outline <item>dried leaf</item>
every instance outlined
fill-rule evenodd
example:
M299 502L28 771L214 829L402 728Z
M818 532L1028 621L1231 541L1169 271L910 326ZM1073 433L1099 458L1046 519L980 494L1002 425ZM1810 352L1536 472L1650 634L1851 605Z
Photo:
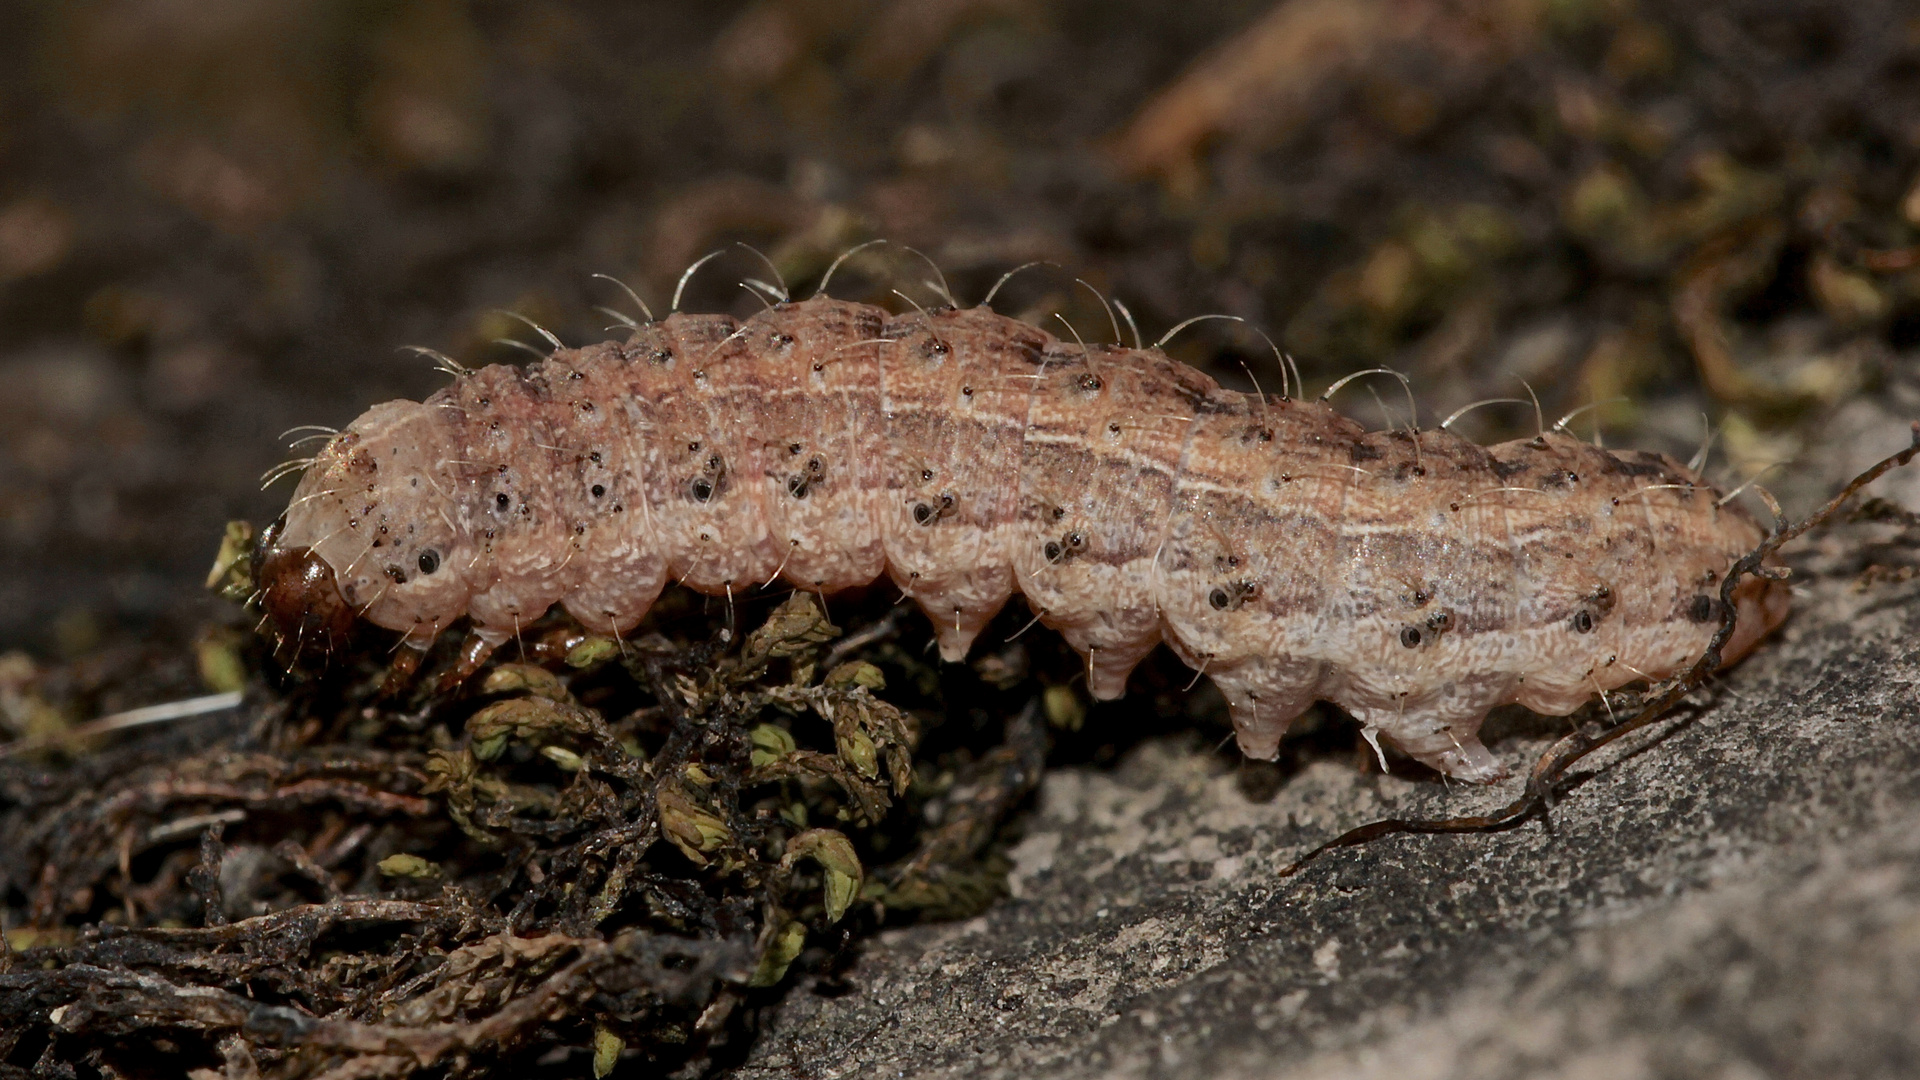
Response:
M1087 706L1071 686L1055 685L1046 688L1043 694L1043 710L1050 725L1055 728L1071 731L1079 731L1083 725L1087 714Z
M591 731L591 724L582 710L575 706L541 697L522 697L494 703L475 713L467 722L467 731L477 757L487 761L497 757L504 745L504 740L534 741L537 736L552 734L581 734Z
M577 669L584 669L596 666L621 653L620 643L613 639L604 637L588 637L572 647L566 654L564 661L568 666Z
M435 863L416 855L405 853L398 853L381 860L377 865L382 874L391 877L400 877L420 879L432 878L440 875L440 869Z
M689 860L701 867L709 865L708 855L732 843L733 834L724 821L696 802L680 782L663 782L658 789L657 799L659 820L662 832Z
M226 526L214 563L205 583L207 589L234 603L245 603L253 594L255 588L253 567L254 527L247 521L229 521Z
M751 752L751 765L757 768L771 763L791 753L798 748L792 735L784 728L770 724L762 724L751 730L749 736L753 748Z
M596 1080L601 1080L612 1072L625 1048L625 1042L623 1038L603 1027L596 1027L593 1039L593 1074Z
M790 870L797 861L803 858L811 859L823 869L825 877L825 904L829 922L838 922L860 892L864 878L863 869L850 840L837 830L823 828L806 831L790 839L780 864L782 871Z
M869 779L876 779L879 775L878 755L872 739L856 726L849 724L843 728L836 724L836 746L840 756L862 776Z
M209 690L217 692L231 692L244 690L247 680L247 668L240 651L245 641L239 633L229 630L212 630L203 635L195 644L196 662L202 682Z
M843 689L859 686L875 692L883 690L886 686L884 675L875 665L864 661L850 661L834 668L826 677L823 684L831 688Z
M751 671L768 659L799 656L838 636L841 631L829 622L812 595L804 592L795 592L774 611L765 624L749 634L740 658L744 667Z
M557 702L571 702L573 697L557 675L538 665L511 663L500 665L489 671L481 686L482 693L525 693Z
M803 948L806 936L806 927L798 921L790 921L783 925L767 944L759 965L749 982L751 987L764 987L774 985L781 981L790 965Z

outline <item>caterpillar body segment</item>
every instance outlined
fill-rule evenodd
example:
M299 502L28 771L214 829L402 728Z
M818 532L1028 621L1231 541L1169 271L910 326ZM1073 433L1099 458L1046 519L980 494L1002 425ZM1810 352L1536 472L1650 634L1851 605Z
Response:
M1315 700L1331 700L1414 757L1451 776L1487 782L1502 772L1476 735L1489 708L1514 701L1545 714L1568 714L1599 692L1681 670L1704 648L1720 621L1718 580L1763 531L1692 471L1662 454L1609 452L1556 432L1484 448L1442 430L1369 432L1324 404L1235 393L1157 350L1068 342L982 307L901 314L825 297L776 305L749 319L676 313L616 341L462 375L425 401L379 404L327 442L305 474L262 560L263 603L284 641L336 638L355 616L401 632L419 649L464 616L484 647L503 642L558 602L590 631L618 635L633 629L669 581L723 596L779 578L825 594L888 577L932 620L944 658L963 659L977 634L1016 592L1086 657L1094 696L1119 697L1131 668L1162 640L1224 690L1243 751L1271 759L1289 722ZM1738 626L1725 656L1738 659L1787 615L1785 584L1756 577L1734 592Z

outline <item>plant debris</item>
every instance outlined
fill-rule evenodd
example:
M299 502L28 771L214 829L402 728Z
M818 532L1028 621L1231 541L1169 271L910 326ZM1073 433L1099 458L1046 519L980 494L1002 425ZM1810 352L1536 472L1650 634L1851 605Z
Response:
M510 1075L531 1065L569 1062L600 1077L628 1065L703 1069L724 1058L750 1013L815 950L825 965L854 932L899 912L970 913L993 899L1005 866L977 859L1006 815L1036 784L1047 741L1032 684L1006 746L972 761L950 755L933 777L915 756L933 699L909 689L906 710L882 696L894 677L913 688L924 673L881 633L864 636L871 656L820 663L841 635L810 593L793 592L733 648L731 631L676 641L658 632L627 642L591 638L557 620L528 630L527 661L494 665L465 696L422 689L396 700L368 658L338 658L327 677L273 692L257 686L239 715L55 761L27 754L0 767L10 844L0 869L20 903L0 965L0 1074L312 1078ZM244 558L226 550L209 587L228 590ZM25 677L10 683L16 704L32 692Z

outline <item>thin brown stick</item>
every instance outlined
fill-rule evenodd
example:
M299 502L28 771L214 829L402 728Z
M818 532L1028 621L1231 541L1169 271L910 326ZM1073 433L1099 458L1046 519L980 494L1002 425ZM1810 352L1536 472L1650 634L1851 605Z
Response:
M1387 835L1494 832L1514 828L1536 816L1545 817L1557 787L1571 766L1593 752L1664 717L1681 699L1703 684L1722 664L1722 651L1735 628L1734 588L1746 575L1782 580L1788 572L1763 564L1785 544L1824 523L1865 486L1892 469L1908 464L1920 451L1920 421L1913 422L1910 445L1859 474L1821 508L1799 523L1788 525L1774 499L1758 488L1775 514L1775 529L1727 572L1720 589L1721 623L1700 657L1688 670L1670 681L1631 719L1595 729L1582 728L1560 739L1537 759L1521 797L1492 813L1440 819L1386 819L1360 826L1310 850L1280 872L1281 878L1293 875L1328 851L1366 843Z

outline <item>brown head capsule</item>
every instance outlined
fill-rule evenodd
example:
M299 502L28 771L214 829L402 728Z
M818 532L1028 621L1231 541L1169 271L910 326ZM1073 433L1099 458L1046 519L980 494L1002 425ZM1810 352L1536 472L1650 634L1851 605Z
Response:
M332 567L309 548L284 546L278 542L284 531L284 517L262 533L255 561L259 601L273 627L276 655L292 665L309 647L327 654L343 644L354 628L356 612L339 593Z

